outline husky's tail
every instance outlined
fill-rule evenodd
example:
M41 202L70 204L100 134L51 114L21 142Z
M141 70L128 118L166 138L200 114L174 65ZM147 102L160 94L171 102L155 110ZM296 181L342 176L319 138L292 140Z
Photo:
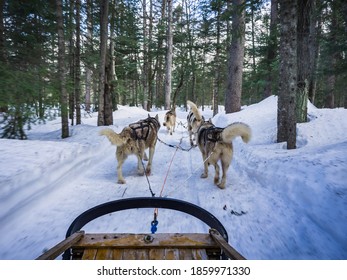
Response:
M202 116L197 107L196 104L195 104L192 102L188 100L187 103L188 106L190 106L191 110L193 113L196 119L196 120L201 121L203 119Z
M224 129L222 133L222 138L224 142L229 143L235 138L238 136L240 136L242 138L243 142L247 143L250 141L251 137L251 131L250 127L246 124L241 122L239 122L231 124Z
M105 128L100 131L99 134L102 135L106 136L113 145L120 146L124 145L125 143L122 137L111 129L109 128Z

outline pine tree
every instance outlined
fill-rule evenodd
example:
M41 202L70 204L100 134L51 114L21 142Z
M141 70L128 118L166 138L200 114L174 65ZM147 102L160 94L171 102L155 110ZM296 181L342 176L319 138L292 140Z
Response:
M296 1L288 0L279 0L280 7L279 11L280 21L280 80L278 96L277 133L277 142L287 142L287 148L292 149L296 148L296 122L295 107L297 87L297 6Z
M225 98L225 109L226 113L236 112L241 110L241 101L242 79L243 70L245 35L245 13L244 0L232 0L233 7L232 28L232 34L231 45L229 51L228 73L227 86Z

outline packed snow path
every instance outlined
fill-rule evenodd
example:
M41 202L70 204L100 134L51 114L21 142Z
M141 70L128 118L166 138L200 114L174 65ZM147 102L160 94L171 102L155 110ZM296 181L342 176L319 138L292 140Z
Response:
M174 149L158 141L155 152L152 173L149 179L153 192L159 197L171 158L175 155L162 195L188 201L207 209L222 222L229 234L229 242L248 259L347 259L347 253L347 163L346 110L335 110L327 111L311 108L309 123L298 125L298 149L290 151L286 150L283 143L275 143L275 98L271 97L258 104L247 107L239 113L230 115L220 114L212 119L217 126L223 127L232 122L242 121L252 126L253 140L247 146L239 139L234 140L234 157L228 172L226 189L221 190L213 184L214 167L209 167L209 178L200 179L203 168L202 157L197 147L188 152ZM2 237L0 244L0 259L33 259L63 239L70 223L82 212L96 205L121 198L151 196L146 177L137 175L135 156L129 156L123 167L123 174L127 182L123 185L117 184L115 149L105 138L98 135L100 127L95 126L96 120L95 116L83 119L85 124L71 128L71 138L60 140L59 121L36 127L30 134L28 141L0 140L0 150L2 154L0 181L0 233ZM149 233L153 214L153 209L134 209L104 216L86 226L84 230L94 232L120 232ZM159 209L158 232L207 232L208 228L197 219L175 211ZM118 132L125 126L147 116L147 112L138 108L121 107L114 115L115 125L111 127ZM188 132L179 124L171 137L163 126L159 132L159 138L168 144L177 145L182 138L182 147L189 148ZM178 109L178 123L186 124L186 111ZM166 111L158 111L161 124ZM207 117L212 117L211 111L207 110L202 113Z

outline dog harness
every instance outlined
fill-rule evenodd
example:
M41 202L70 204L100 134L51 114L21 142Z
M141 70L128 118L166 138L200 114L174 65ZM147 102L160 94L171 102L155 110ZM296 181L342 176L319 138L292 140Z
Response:
M156 118L152 117L150 117L144 120L141 120L135 123L129 125L129 126L132 130L132 138L136 140L147 140L150 130L152 127L153 124L157 130L160 126L160 125Z
M200 136L199 141L203 140L204 145L209 141L214 143L220 141L222 141L222 137L221 135L224 129L222 128L217 127L213 126L212 126L205 128L201 128L201 130L199 133ZM201 139L202 138L204 139Z

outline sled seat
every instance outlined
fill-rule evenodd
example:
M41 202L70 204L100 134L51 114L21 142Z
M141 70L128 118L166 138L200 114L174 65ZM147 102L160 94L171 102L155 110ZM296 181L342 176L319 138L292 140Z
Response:
M114 260L183 260L181 259L199 260L208 259L215 254L220 256L220 249L214 241L206 234L157 234L153 235L139 234L85 234L81 240L77 244L72 247L72 259L105 260L103 259Z
M215 239L220 237L217 232L211 230L210 234L196 233L169 233L147 234L118 234L101 233L87 234L81 231L75 233L36 259L55 259L67 249L71 249L70 260L216 260L221 259L223 253L228 248L223 248ZM227 253L234 259L242 259L242 256L235 251Z
M203 208L185 201L167 198L131 198L112 201L98 205L80 214L71 224L66 233L66 239L61 242L36 259L54 259L63 253L62 258L65 260L77 259L100 260L112 259L119 260L138 260L142 259L153 260L167 260L190 259L194 260L215 259L246 259L229 245L227 232L224 227L217 218ZM126 210L136 208L162 208L174 210L186 213L199 219L211 228L208 233L163 233L145 234L123 233L86 233L81 229L84 225L97 218L110 213Z

